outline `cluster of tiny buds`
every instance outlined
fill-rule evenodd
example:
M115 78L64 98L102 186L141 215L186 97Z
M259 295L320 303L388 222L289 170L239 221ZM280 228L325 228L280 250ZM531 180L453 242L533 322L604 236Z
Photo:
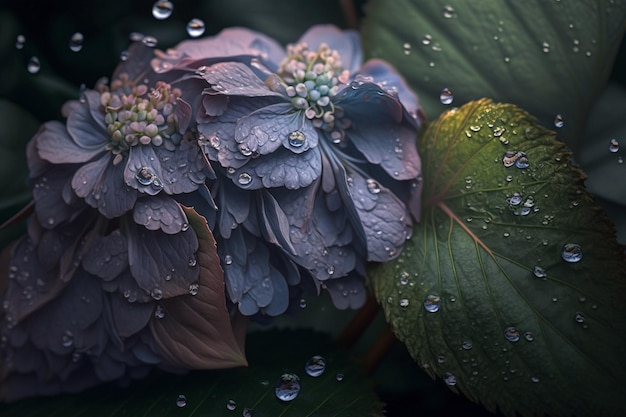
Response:
M108 146L109 150L115 155L114 164L121 162L123 158L120 154L132 146L143 145L162 146L164 139L170 138L175 133L176 120L174 111L178 98L182 95L181 91L164 82L157 82L154 88L150 89L144 84L134 84L129 82L128 77L123 76L111 83L111 90L105 89L101 92L100 100L105 112L104 117L108 132L111 136L111 141Z

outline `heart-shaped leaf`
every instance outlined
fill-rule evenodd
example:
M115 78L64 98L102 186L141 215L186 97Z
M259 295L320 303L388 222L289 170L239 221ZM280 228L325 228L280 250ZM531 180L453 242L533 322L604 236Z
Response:
M205 219L190 208L183 207L190 225L196 233L199 245L196 260L201 270L198 282L190 285L190 294L164 300L159 304L160 311L150 322L151 331L162 353L170 365L185 369L216 369L247 365L244 352L244 345L246 326L246 320L238 315L232 323L226 304L224 279L216 247L216 243Z
M32 416L95 417L137 416L168 417L237 416L272 417L333 416L337 417L366 416L377 417L382 416L382 405L373 390L373 380L364 377L363 372L347 355L339 350L326 334L310 331L270 331L251 333L248 341L256 348L249 353L250 367L211 371L198 371L185 375L156 374L125 389L112 385L103 386L78 395L65 395L35 400L26 400L10 405L0 405L0 414L4 417ZM275 393L277 380L285 373L294 373L299 377L300 393L290 401L280 401ZM315 355L321 355L325 360L325 371L315 378L305 373L305 364Z
M583 186L583 173L571 164L571 155L553 133L537 125L535 119L514 105L499 104L483 99L447 112L429 126L420 143L424 172L423 216L400 257L393 262L371 267L370 281L397 336L406 344L413 357L432 376L443 377L446 383L491 410L499 408L507 415L596 416L623 415L625 389L622 380L626 372L626 264L623 248L616 242L613 226Z
M551 126L557 114L562 115L564 125L560 133L575 150L590 107L609 76L611 65L625 31L626 2L619 0L598 0L581 2L536 0L520 2L466 1L372 0L368 5L366 22L363 29L365 51L368 56L386 59L400 71L418 94L428 116L435 119L445 106L440 101L440 94L445 87L452 91L455 104L486 97L499 101L514 103L537 116L542 124Z

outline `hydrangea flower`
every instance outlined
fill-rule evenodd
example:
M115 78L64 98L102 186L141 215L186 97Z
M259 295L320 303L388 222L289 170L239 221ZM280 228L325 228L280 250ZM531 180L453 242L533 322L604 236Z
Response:
M330 290L336 305L342 308L360 306L365 300L361 279L366 261L386 261L396 256L411 231L411 218L403 202L413 198L413 214L419 217L420 162L415 143L417 130L423 117L416 97L392 67L380 60L371 60L363 65L358 34L353 31L343 31L333 26L314 26L296 43L284 49L265 35L244 29L229 29L212 38L185 41L175 48L157 56L152 63L154 70L164 75L173 71L187 72L187 77L203 79L206 83L196 117L200 142L209 159L219 164L219 177L226 176L235 186L223 184L221 189L233 191L215 199L228 209L217 216L226 216L216 234L222 257L232 258L229 241L233 230L240 226L256 235L272 233L287 257L313 275L317 284L323 283ZM263 219L276 218L271 231L260 231L246 224L250 202L235 196L235 189L256 192L271 202L253 205ZM244 295L237 291L239 279L226 267L226 281L232 300L238 303ZM246 244L241 242L233 251L242 251Z

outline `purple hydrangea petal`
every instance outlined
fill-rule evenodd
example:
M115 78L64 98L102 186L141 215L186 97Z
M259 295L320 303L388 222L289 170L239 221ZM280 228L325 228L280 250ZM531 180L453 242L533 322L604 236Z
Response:
M110 281L122 273L128 266L128 261L127 244L126 239L119 230L114 230L108 235L95 237L86 253L82 254L82 267L90 273L101 278L106 281Z
M295 153L302 153L318 145L318 133L301 112L294 112L291 104L283 103L267 106L239 119L235 131L235 138L237 142L246 146L248 151L264 154L269 154L278 149L281 145ZM297 141L297 145L291 144L290 137L295 133L304 135L304 142Z
M133 210L133 218L136 223L145 227L149 230L161 230L167 234L175 234L185 230L189 227L186 216L178 203L170 197L161 194L159 195L138 199Z
M295 189L308 186L321 175L321 158L319 149L315 148L301 154L294 154L287 149L281 148L269 156L252 159L249 163L229 174L234 183L243 188L248 189L283 187L290 189Z
M289 305L289 290L286 279L277 269L270 265L270 272L269 276L272 289L272 298L269 304L261 309L264 313L270 316L277 316L285 312Z
M231 96L260 97L270 96L281 97L280 93L270 90L265 84L264 80L260 79L249 67L242 63L238 62L222 62L209 66L203 73L202 77L210 84L210 88L206 92L210 94L218 94Z
M214 177L214 172L206 160L201 150L196 141L191 141L183 140L177 148L173 151L169 151L163 147L156 147L154 151L160 163L160 169L157 169L165 192L171 195L191 192L196 190L200 184L203 184L208 176Z
M168 298L189 293L189 285L198 280L199 270L195 255L198 248L198 240L192 229L172 235L166 234L160 231L152 231L137 225L132 222L128 222L126 232L130 270L139 287L155 299Z
M222 237L229 239L232 231L245 221L249 214L252 203L250 193L244 191L234 186L227 182L220 186L224 188L218 193L219 205L222 209L218 211L219 225L217 230Z
M124 339L134 335L147 326L148 322L152 316L155 306L151 303L131 303L119 293L114 293L109 295L109 299L115 332L119 338Z
M336 104L345 109L345 116L351 120L352 124L350 128L346 133L351 142L360 150L371 163L378 164L396 180L412 179L419 175L421 168L421 162L415 146L417 133L414 127L406 121L402 122L404 113L403 108L396 99L381 89L378 85L371 83L365 83L356 89L346 88L337 95Z
M72 180L72 187L78 196L84 198L87 203L93 207L98 209L103 215L109 218L113 218L118 217L130 210L133 206L138 194L124 184L124 163L113 165L110 155L106 155L99 159L81 166L76 172Z
M133 303L137 302L144 303L154 301L150 294L140 288L130 271L130 269L125 269L122 273L118 275L111 281L102 281L102 288L107 292L120 294L129 302Z
M352 275L349 276L331 280L325 282L327 290L328 290L335 307L339 309L358 309L364 305L367 297L367 293L364 286L364 282L363 278Z
M395 194L372 179L366 179L353 173L349 182L350 193L367 238L368 260L373 261L384 262L398 255L407 238L411 232L411 219L403 203Z
M364 64L359 71L359 74L372 77L374 82L382 87L386 91L392 94L397 94L400 101L406 109L411 117L419 126L424 119L423 113L416 94L408 87L405 80L391 65L384 61L379 59L371 59Z
M318 25L314 26L304 33L298 42L306 42L312 50L316 50L322 43L326 43L332 49L337 50L340 56L343 67L353 73L357 71L363 60L359 35L356 31L350 30L342 30L333 25Z
M64 198L64 191L70 182L75 168L68 165L55 165L47 164L48 169L38 177L32 180L32 190L35 203L35 212L41 225L46 228L53 228L73 218L80 213L81 209L86 206L74 198L68 202Z
M163 171L158 157L153 146L137 146L130 149L128 159L125 165L124 173L123 177L126 184L142 193L150 195L155 195L162 191L165 185L163 179ZM153 175L152 180L144 183L139 182L141 178L148 177L148 174ZM170 152L164 149L163 153Z
M257 200L257 204L261 218L260 224L262 228L263 235L266 241L270 243L278 246L287 252L295 254L295 249L291 243L290 238L290 226L287 217L274 197L270 193L265 190L261 190L258 195Z
M86 134L92 139L91 143L86 144L76 143L68 133L67 128L59 122L55 121L44 123L33 139L36 143L39 156L45 160L56 164L71 163L78 163L87 162L105 150L106 143L93 132L97 132L96 127L92 125Z
M97 149L101 149L108 144L109 140L104 119L105 119L100 102L101 96L98 91L90 90L86 90L83 95L84 101L69 114L67 120L67 130L73 141L80 147L88 151Z

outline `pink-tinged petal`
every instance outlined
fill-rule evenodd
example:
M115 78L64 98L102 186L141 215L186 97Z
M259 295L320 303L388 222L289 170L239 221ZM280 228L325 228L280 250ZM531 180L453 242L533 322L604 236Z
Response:
M209 66L201 76L210 84L210 88L205 91L210 94L217 94L231 96L258 97L282 97L282 95L269 89L265 84L264 80L260 78L245 64L238 62L222 62Z
M198 237L198 261L200 272L198 279L198 291L196 295L187 295L161 301L161 305L166 314L162 319L154 318L150 321L150 328L163 357L169 365L187 369L215 369L236 367L247 365L244 352L244 343L245 321L238 316L232 321L226 305L226 299L224 289L224 278L216 248L216 243L204 219L192 209L185 209L192 228Z
M76 144L87 151L95 149L100 149L105 146L110 142L110 137L107 132L104 120L105 116L100 104L100 93L93 90L88 90L84 92L84 102L79 106L75 107L68 117L67 122L67 128L68 132Z
M322 43L326 43L330 48L338 51L342 64L343 68L348 70L352 73L356 72L361 65L363 59L360 42L359 34L353 30L342 30L333 25L328 24L324 25L317 25L312 27L300 38L299 42L306 42L311 50L317 50Z
M187 221L185 214L178 203L170 197L160 193L159 195L141 198L136 203L133 212L133 218L136 223L144 226L149 230L161 230L168 234L175 234L185 230L189 227Z
M100 139L98 143L94 143L90 148L86 148L75 142L71 138L65 125L57 121L51 121L44 124L33 138L35 144L40 158L55 164L70 163L83 163L92 159L104 151L106 145ZM93 131L89 134L93 136Z

